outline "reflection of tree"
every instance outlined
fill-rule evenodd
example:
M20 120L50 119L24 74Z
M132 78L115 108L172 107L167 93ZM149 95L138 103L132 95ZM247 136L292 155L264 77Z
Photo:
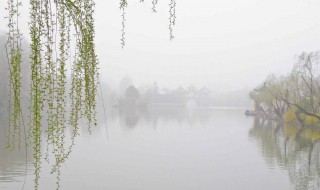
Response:
M134 127L141 121L149 124L152 126L156 127L159 121L170 122L175 122L180 124L178 125L184 124L188 124L199 123L204 126L210 119L210 114L213 114L209 110L205 109L198 109L195 111L189 110L183 107L172 108L162 107L150 107L145 109L138 107L125 107L125 109L119 109L119 114L120 120L125 126L130 127Z
M277 166L287 170L291 182L297 190L320 189L320 160L319 156L320 152L320 144L317 139L318 134L320 138L320 131L312 130L314 131L306 130L302 130L298 128L290 126L285 126L280 123L268 121L263 122L261 119L256 118L254 122L254 127L249 131L249 136L256 140L257 143L263 154L263 156L267 161L267 163L270 167Z
M124 122L127 127L131 127L132 128L136 126L138 124L140 116L139 117L140 111L140 110L132 108L133 107L129 107L126 109L121 109L120 112L120 117L121 121L125 121Z

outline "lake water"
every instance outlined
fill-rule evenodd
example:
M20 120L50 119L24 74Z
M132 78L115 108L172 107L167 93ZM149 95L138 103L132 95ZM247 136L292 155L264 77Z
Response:
M259 120L244 115L244 109L221 108L217 109L197 109L189 110L181 108L153 108L143 112L132 111L122 113L114 112L107 115L107 126L103 123L97 127L90 134L85 127L81 130L81 134L77 139L70 157L62 167L61 182L61 190L157 190L289 190L293 189L304 190L320 189L320 154L319 135L317 130L306 130L302 131L295 127L287 126L281 126L271 122ZM5 151L5 131L2 126L0 145L0 190L14 190L21 189L25 181L25 190L33 190L33 169L31 152L28 156L29 165L25 165L25 151ZM40 189L51 190L56 188L54 176L50 174L50 165L44 164L42 168L40 183Z

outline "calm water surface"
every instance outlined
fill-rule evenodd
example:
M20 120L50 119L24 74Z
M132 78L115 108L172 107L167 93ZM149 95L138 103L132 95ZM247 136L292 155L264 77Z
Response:
M103 124L93 129L91 135L85 127L83 128L70 157L62 167L61 184L61 190L69 190L73 189L82 190L212 190L289 190L293 189L306 190L320 189L320 160L319 156L320 146L317 140L319 136L316 130L301 131L295 127L285 126L244 116L242 109L196 109L192 110L178 109L153 108L141 113L133 110L122 113L115 112L108 114L107 125ZM9 152L5 150L5 131L2 126L0 145L0 189L7 190L21 189L24 181L26 190L33 190L33 177L32 156L29 151L28 159L29 163L26 170L24 150ZM55 188L55 177L50 174L50 165L43 164L40 182L40 189L50 190Z

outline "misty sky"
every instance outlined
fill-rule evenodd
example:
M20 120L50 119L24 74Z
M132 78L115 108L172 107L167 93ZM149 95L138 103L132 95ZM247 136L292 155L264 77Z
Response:
M101 78L110 82L118 83L123 76L130 75L136 85L152 83L156 80L160 86L173 87L192 84L225 90L246 88L250 88L262 82L269 73L283 74L290 71L295 61L295 56L303 51L315 51L320 50L320 0L315 0L188 0L176 0L177 4L176 10L177 18L174 29L175 39L170 42L168 26L169 20L169 0L159 0L156 14L151 11L151 0L145 0L145 3L129 0L126 17L126 47L122 50L120 42L121 34L121 12L119 8L119 1L109 0L96 0L96 41L101 70ZM5 1L0 1L0 15L3 19L4 13L3 9ZM4 27L5 23L1 21L0 30ZM22 15L27 16L27 6ZM22 19L26 28L27 19ZM28 35L28 30L24 29L24 33ZM22 2L26 5L29 1Z

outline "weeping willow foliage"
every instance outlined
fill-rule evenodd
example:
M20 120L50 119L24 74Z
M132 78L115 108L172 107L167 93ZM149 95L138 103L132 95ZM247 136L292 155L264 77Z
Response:
M170 15L169 20L169 27L170 35L170 39L171 41L174 37L173 32L173 26L175 25L176 21L176 1L174 0L170 0L170 5L169 3L170 8L169 11Z
M169 24L170 40L173 40L174 36L173 28L176 23L176 0L170 0L169 7ZM125 9L126 9L128 5L128 1L126 0L120 0L120 7L119 7L122 13L121 15L122 19L122 27L121 31L122 33L120 41L123 49L125 45L125 28L126 14ZM156 9L157 3L158 5L158 0L153 0L151 1L152 5L152 10L155 14L157 12ZM141 3L145 2L143 1L145 0L140 0Z
M27 138L34 151L35 185L35 189L38 189L40 176L41 160L43 155L48 162L51 154L53 157L53 163L52 172L57 174L57 187L59 190L60 171L60 167L69 155L74 142L74 138L78 135L78 127L80 119L85 119L89 127L96 125L96 97L98 81L98 60L95 52L94 37L95 32L93 15L94 13L94 4L93 0L30 0L30 32L31 42L30 46L31 74L30 109L30 118ZM18 0L8 0L7 4L8 18L8 41L6 46L8 53L9 66L10 72L9 117L8 148L21 147L22 122L21 99L21 36L19 28L19 7L23 4ZM65 131L67 124L74 128L71 136L72 144L67 146L65 140L66 136ZM72 61L71 72L71 88L67 90L67 63ZM46 152L42 154L41 145L45 139L47 143ZM75 52L71 54L71 43L75 43ZM70 100L69 113L67 110L67 96ZM42 136L46 133L46 137ZM73 35L75 40L72 40Z
M156 13L157 11L156 10L156 6L158 2L158 0L152 0L152 11Z
M95 51L94 38L94 21L93 17L94 9L94 2L91 0L80 0L76 1L66 0L53 1L47 0L31 0L31 24L30 28L31 42L31 65L32 73L31 96L31 113L30 128L35 161L35 186L38 187L40 175L42 130L46 132L48 145L46 158L49 159L49 145L54 156L54 163L52 171L57 173L57 181L60 181L60 167L70 153L71 149L65 146L65 129L67 124L66 111L66 64L69 59L73 61L71 79L71 88L69 93L71 102L68 123L73 128L72 141L78 134L79 119L86 119L89 127L96 124L96 99L98 72L98 63ZM71 36L70 38L71 25L75 33L75 56L71 57L70 50ZM46 128L43 130L42 123L46 123Z
M18 147L21 147L21 110L20 112L21 104L21 57L22 53L21 44L21 36L19 28L19 6L21 6L21 2L14 0L8 0L7 5L7 9L9 13L8 18L7 16L8 22L8 40L6 44L7 54L9 62L10 80L9 78L10 83L9 90L9 105L8 110L9 116L8 121L9 119L9 132L7 138L7 148L12 148L16 146L16 142Z
M79 134L79 127L80 121L85 120L90 129L97 124L96 117L96 106L97 88L99 84L98 61L95 49L94 5L94 0L29 0L30 8L30 15L29 30L31 39L30 46L31 83L30 88L30 107L29 121L27 127L24 123L21 105L21 57L22 53L21 44L21 34L19 28L19 9L22 5L21 0L7 0L8 40L6 45L10 75L9 108L8 106L9 116L8 148L22 147L22 134L28 140L24 144L33 148L34 166L34 180L35 190L39 188L40 171L43 159L52 165L52 173L56 174L57 189L60 189L60 168L70 154L76 138ZM120 9L122 13L122 30L121 46L125 47L125 10L128 4L126 0L120 0ZM174 38L172 26L175 25L175 0L170 0L170 17L169 21L170 39ZM156 13L156 6L159 0L152 0L152 10ZM66 126L73 128L70 136L66 134ZM67 78L70 78L71 84L67 86ZM71 143L67 144L66 137Z
M125 19L126 21L125 16L125 9L127 6L128 5L127 0L120 0L120 9L122 12L121 16L122 18L122 27L121 31L122 33L121 37L121 41L122 49L125 45ZM142 2L144 1L139 1Z

